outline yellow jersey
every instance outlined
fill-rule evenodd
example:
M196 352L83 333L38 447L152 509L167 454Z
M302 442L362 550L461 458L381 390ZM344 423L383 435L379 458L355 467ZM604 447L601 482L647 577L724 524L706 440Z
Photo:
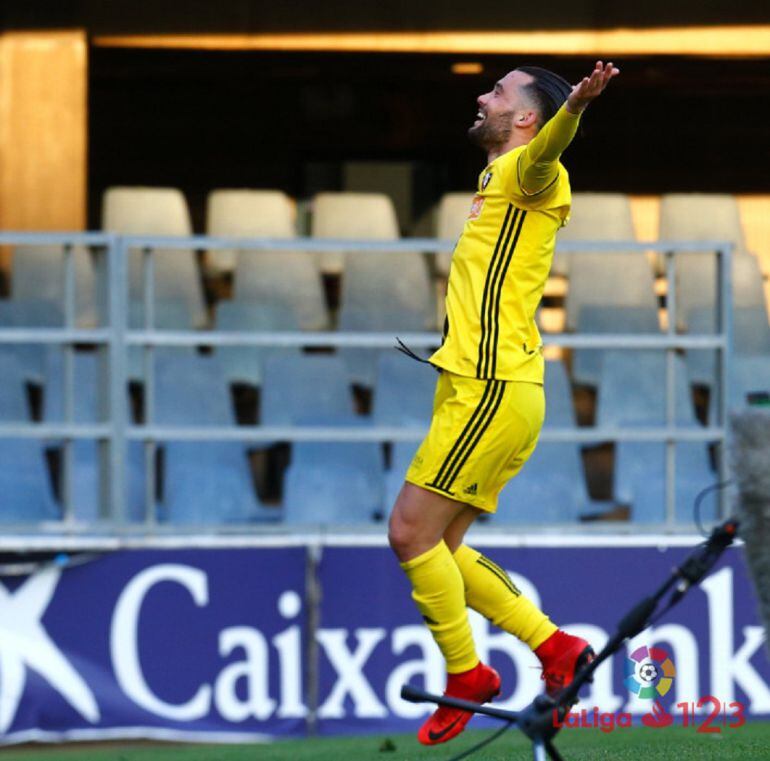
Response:
M576 132L579 116L571 114L563 107L528 144L518 147L494 159L479 175L477 191L461 235L452 256L446 300L446 318L442 346L429 358L432 364L458 375L482 379L543 382L544 364L541 339L535 320L535 312L542 296L553 258L557 230L567 222L571 203L571 193L567 171L558 159Z

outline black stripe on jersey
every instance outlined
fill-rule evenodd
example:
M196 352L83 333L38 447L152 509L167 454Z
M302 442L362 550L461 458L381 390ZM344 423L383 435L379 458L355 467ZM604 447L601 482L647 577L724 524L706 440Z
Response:
M489 559L482 555L478 558L476 562L496 576L514 596L520 596L521 594L520 590L515 586L509 576L498 566Z
M503 286L509 265L515 251L527 211L522 211L518 219L518 223L512 244L507 251L504 265L500 276L497 282L496 291L494 295L493 316L493 333L491 357L492 358L491 371L490 375L494 377L496 370L497 354L499 334L499 322L500 304Z
M449 490L452 484L491 423L503 398L506 386L505 382L499 381L492 381L495 385L493 397L484 414L484 419L479 421L473 434L473 440L469 442L465 449L464 453L458 455L459 459L453 466L449 475L449 480L445 482L444 487Z
M482 378L482 367L484 363L484 347L486 342L488 305L492 288L494 270L500 253L506 247L502 242L506 240L506 233L509 237L513 225L509 226L513 205L509 204L487 272L480 312L480 336L478 354L478 360L476 378Z
M493 390L493 383L487 383L481 399L460 435L442 464L436 477L428 485L437 488L442 488L440 484L444 478L445 472L458 449L462 447L464 441L469 434L477 419L482 414L488 399Z

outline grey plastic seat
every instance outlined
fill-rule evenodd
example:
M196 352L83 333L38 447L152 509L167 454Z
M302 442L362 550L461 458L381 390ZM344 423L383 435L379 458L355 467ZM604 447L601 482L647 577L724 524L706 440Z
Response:
M616 426L653 427L665 425L666 415L665 386L666 359L663 352L607 351L603 357L597 416L598 425ZM665 516L665 444L653 442L618 442L615 449L614 496L620 502L631 503L632 520L636 522L662 522ZM709 465L706 445L699 442L681 442L676 445L677 505L677 519L690 522L692 503L698 491L714 481ZM675 360L676 425L687 427L697 425L683 361L678 355Z
M72 492L75 520L92 522L102 517L100 509L101 494L99 468L99 444L97 440L77 439L71 443L72 461ZM73 421L77 423L97 423L106 419L100 412L100 406L107 401L100 395L108 393L106 386L102 387L99 377L99 356L94 352L88 353L76 352L73 359ZM65 421L64 382L64 355L61 349L51 348L47 355L44 395L43 418L45 422L57 423ZM127 443L126 466L126 518L130 521L141 521L144 513L145 477L142 443L131 441ZM126 392L125 401L128 415L129 400Z
M292 200L283 192L275 190L233 189L218 189L210 192L207 199L206 218L206 234L212 236L254 238L291 238L296 236L296 208ZM206 266L208 271L214 273L230 273L235 270L239 254L236 250L218 249L206 252Z
M405 426L427 428L431 421L436 384L438 376L432 367L411 359L396 351L380 354L377 363L372 414L374 424L378 426Z
M734 361L737 357L759 356L763 355L770 356L770 325L767 311L762 307L746 307L733 309L733 337L732 356ZM716 352L712 350L688 350L685 356L689 378L692 383L713 387L716 375ZM713 308L692 309L689 319L688 332L694 335L705 334L714 334L716 330L716 317Z
M346 254L345 269L342 286L341 302L343 310L369 310L382 315L392 314L397 311L421 315L423 328L427 330L434 328L436 320L435 299L426 262L422 254L408 252Z
M154 303L152 309L152 329L175 331L189 331L194 329L188 307L184 302L176 300L161 300ZM145 351L144 346L129 346L128 351L128 374L130 379L136 381L143 381L145 373L144 355ZM129 306L128 328L132 330L145 330L145 304L140 301L132 301ZM195 347L179 347L157 346L152 349L153 357L159 357L164 355L177 356L196 353Z
M285 475L283 516L286 523L331 523L350 524L371 523L383 520L384 474L381 447L375 443L318 442L297 442L292 449L292 462Z
M183 194L176 188L113 187L104 192L102 207L102 227L105 231L129 235L174 236L188 236L193 233L188 208ZM180 301L187 305L191 324L201 328L207 324L208 316L204 299L201 276L194 251L189 249L162 247L154 251L154 293L156 301ZM129 300L139 301L143 300L143 251L131 249L129 259Z
M391 450L390 466L385 473L385 496L384 505L386 512L392 508L403 485L407 471L420 445L421 441L398 441L393 443Z
M425 314L409 310L373 307L369 308L344 306L339 317L339 330L353 332L373 332L390 334L393 338L392 346L396 346L396 336L400 333L425 331ZM349 374L353 382L369 387L374 384L378 360L383 354L393 354L392 348L339 347L339 356L343 358L347 366Z
M567 329L576 330L580 319L580 310L587 306L600 306L633 307L657 310L657 305L652 268L644 253L630 252L614 252L610 253L574 253L569 270L569 283L565 304Z
M264 304L289 309L293 312L297 323L304 330L316 330L328 328L329 317L324 294L322 280L314 254L305 251L283 250L239 251L234 280L235 300L239 302Z
M263 425L288 426L313 418L323 418L331 422L338 420L344 424L354 412L349 377L344 363L340 358L326 355L308 355L300 354L295 356L269 356L265 362L263 369L263 377L260 420Z
M36 301L43 300L58 304L64 314L65 278L65 265L64 246L18 246L14 249L12 268L11 297L16 301L32 300ZM76 325L86 328L96 325L95 287L94 267L90 252L84 247L74 247L72 251L74 270Z
M170 349L157 357L155 368L154 398L152 422L159 424L187 426L212 425L236 425L235 415L231 402L229 389L221 363L216 355L201 355Z
M742 410L749 406L756 405L765 407L770 406L770 354L749 356L736 356L732 358L729 397L729 408L734 411Z
M627 241L635 239L635 234L629 199L627 195L619 193L607 193L577 192L572 194L572 204L569 223L558 232L557 242L576 241ZM567 275L572 264L582 254L566 254L556 251L551 270L552 274Z
M582 461L580 447L575 443L547 442L539 443L517 476L510 480L500 494L497 513L489 520L492 525L519 524L546 524L575 522L591 501L588 495ZM561 361L550 361L546 363L545 374L546 417L543 427L575 428L575 414L570 386L565 367Z
M164 446L164 477L163 498L159 508L159 514L163 521L178 525L213 525L267 522L279 519L279 510L263 507L255 492L244 444L228 442L191 442L169 441Z
M676 256L677 304L677 327L686 330L694 311L701 309L710 309L715 312L717 301L716 257L712 254L682 253ZM757 259L753 255L744 253L735 253L732 258L733 308L766 309L762 272Z
M3 465L0 469L0 523L12 524L59 520L61 515L55 503L46 466L43 445L39 440L24 439L0 438L0 461Z
M312 209L311 235L316 238L397 240L399 236L398 222L392 201L387 195L375 193L335 192L318 193L312 200ZM318 258L320 270L325 274L341 274L349 259L340 252L322 252Z
M468 218L474 196L474 193L446 193L441 198L437 206L436 215L435 237L444 240L457 241L462 233ZM436 272L444 276L448 275L451 263L452 252L435 253Z
M651 306L634 307L622 306L605 306L583 305L578 313L577 332L587 334L627 333L638 334L660 334L660 328L657 309ZM598 386L600 379L602 356L605 350L597 349L573 349L572 376L576 383L592 386Z
M16 422L31 422L30 411L26 391L26 374L24 366L17 356L0 350L0 362L2 367L3 381L0 385L0 420L7 423Z
M64 323L61 310L58 305L50 301L26 299L22 301L0 300L0 328L62 328ZM38 343L6 344L0 347L0 355L15 357L22 367L27 379L36 383L41 383L45 374L46 345Z
M216 329L220 331L298 331L299 327L294 313L287 307L280 305L260 304L232 301L223 301L218 304L216 315ZM241 346L221 346L215 350L222 365L224 373L230 383L240 382L258 386L262 383L262 367L267 357L274 355L296 355L300 353L299 347Z

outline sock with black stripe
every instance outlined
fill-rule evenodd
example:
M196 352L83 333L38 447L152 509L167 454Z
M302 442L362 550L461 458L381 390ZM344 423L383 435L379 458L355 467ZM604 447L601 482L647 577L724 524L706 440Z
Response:
M503 569L481 553L465 545L461 545L454 553L454 559L460 571L465 587L465 596L468 605L500 628L524 641L533 651L558 629L542 611L523 595Z
M444 540L420 556L400 564L412 584L413 591L412 596L447 663L447 671L451 674L469 671L479 663L468 619L462 576Z

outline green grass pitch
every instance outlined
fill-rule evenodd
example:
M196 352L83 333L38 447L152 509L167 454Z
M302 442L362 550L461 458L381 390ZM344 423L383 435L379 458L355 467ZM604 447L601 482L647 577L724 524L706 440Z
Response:
M0 752L0 761L376 761L447 760L488 736L489 732L470 731L448 744L430 748L420 747L413 735L402 735L312 739L276 742L271 744L222 746L117 744L92 746L85 744L73 746L9 748ZM718 761L767 761L770 757L770 723L754 722L740 728L715 734L699 734L692 728L672 727L654 730L645 728L625 729L606 734L594 729L564 729L557 738L556 744L566 761L600 761L604 759L615 761ZM513 729L471 757L475 761L528 761L532 757L526 737Z

